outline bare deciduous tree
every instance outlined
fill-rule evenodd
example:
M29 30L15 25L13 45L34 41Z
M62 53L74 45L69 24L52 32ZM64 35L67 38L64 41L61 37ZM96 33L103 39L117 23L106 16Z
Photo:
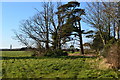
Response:
M116 3L110 2L93 2L91 3L87 3L86 14L86 15L83 19L83 21L90 25L92 27L96 29L96 32L99 32L99 35L102 40L103 45L105 45L107 42L108 41L112 38L110 37L114 37L115 39L115 30L116 26L115 23L117 23L117 17L116 12L117 14L116 9Z
M27 46L31 46L31 48L33 43L34 46L39 44L39 46L41 46L47 49L49 49L50 37L50 33L52 29L51 26L51 17L54 15L51 15L51 9L52 9L54 8L52 3L50 2L45 2L47 3L43 3L43 11L42 11L35 15L33 17L23 21L20 26L20 33L15 33L16 35L16 37L19 41Z

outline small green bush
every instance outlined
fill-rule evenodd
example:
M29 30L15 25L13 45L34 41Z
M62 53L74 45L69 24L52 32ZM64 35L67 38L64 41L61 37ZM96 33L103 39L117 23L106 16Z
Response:
M45 52L45 56L67 56L68 55L67 52L63 52L62 50L58 49L54 50L49 50Z

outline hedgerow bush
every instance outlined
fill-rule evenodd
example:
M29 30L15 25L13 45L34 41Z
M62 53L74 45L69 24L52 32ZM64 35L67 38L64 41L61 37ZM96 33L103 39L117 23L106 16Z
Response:
M39 50L34 50L32 51L33 53L32 57L33 56L46 56L50 57L61 56L67 56L68 54L69 53L62 51L64 50L56 49L54 50L50 49L46 50L42 49L44 50L41 49Z
M84 53L87 54L98 54L98 52L94 51L96 50L88 49L84 49Z
M106 58L108 55L109 50L113 44L114 45L116 42L117 41L113 38L114 39L109 40L103 49L102 53L101 54L102 56Z
M44 56L46 51L44 48L37 48L39 49L34 49L30 51L33 53L32 56Z
M49 50L45 52L45 56L67 56L68 55L67 52L63 52L65 51L58 49L54 49L56 50Z
M106 59L107 57L108 62L112 64L112 67L116 69L120 69L120 41L119 41L114 44L108 49L108 53Z

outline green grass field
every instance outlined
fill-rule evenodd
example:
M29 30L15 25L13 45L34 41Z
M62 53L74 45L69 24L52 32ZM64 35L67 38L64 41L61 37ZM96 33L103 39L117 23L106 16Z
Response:
M0 55L0 56L5 57L27 57L31 56L31 52L27 51L29 52L25 51L2 51L2 55Z
M33 53L28 52L18 51L3 51L2 54L2 78L70 78L74 80L77 78L95 78L118 78L120 75L120 73L111 69L102 69L98 68L99 62L103 60L102 59L94 58L96 57L91 58L87 57L72 57L74 56L68 57L64 57L66 56L54 58L46 57L33 57L29 56Z

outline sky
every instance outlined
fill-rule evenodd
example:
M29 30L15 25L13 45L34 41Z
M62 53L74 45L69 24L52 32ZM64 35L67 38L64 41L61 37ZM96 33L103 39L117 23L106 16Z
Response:
M41 3L42 2L2 2L2 25L0 25L1 28L2 26L2 45L0 45L0 49L3 48L1 49L5 48L9 48L11 44L13 48L20 48L25 46L21 44L16 40L14 38L15 35L13 30L19 31L19 26L21 21L29 18L30 17L31 17L37 13L37 11L33 8L37 8L40 12L42 10ZM83 29L90 29L85 23L81 22L81 24L83 27ZM81 3L81 8L85 9L86 4L85 3ZM84 40L82 41L86 42L89 40L84 38Z

